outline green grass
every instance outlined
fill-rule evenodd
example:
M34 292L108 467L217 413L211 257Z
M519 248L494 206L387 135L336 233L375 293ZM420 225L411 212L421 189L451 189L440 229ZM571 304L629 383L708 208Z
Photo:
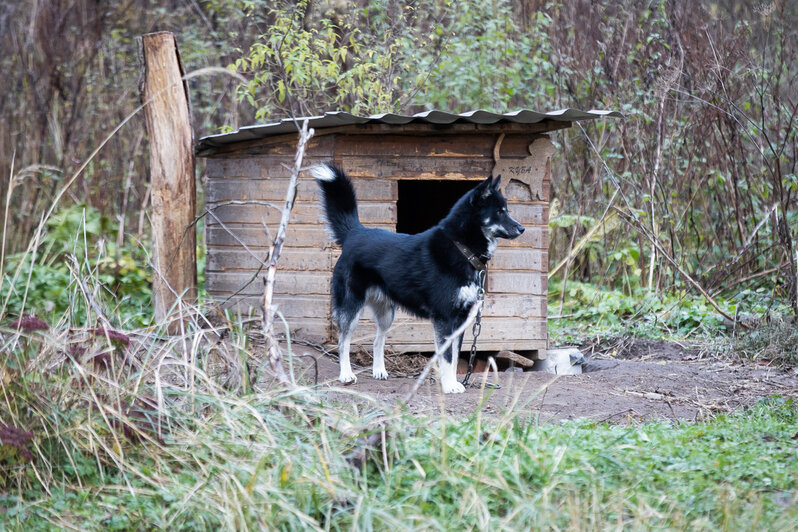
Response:
M741 323L735 327L701 296L670 292L652 293L638 287L631 292L597 287L591 284L572 281L567 283L563 299L562 282L552 281L548 296L548 334L553 345L578 344L591 340L627 337L677 341L687 340L701 345L704 353L728 360L753 361L773 367L798 369L798 327L788 308L783 302L775 304L762 292L742 291L733 301L716 297L716 301L729 316L737 316Z
M40 452L32 463L9 456L2 463L1 529L34 530L56 527L104 530L161 529L428 529L623 529L786 530L798 523L798 465L795 435L798 430L798 409L792 402L774 398L742 412L695 424L661 422L621 427L584 421L536 425L533 412L515 413L490 421L476 414L467 419L421 418L405 412L380 412L378 406L317 390L275 391L243 395L224 391L205 382L201 393L166 389L163 442L139 425L137 444L102 416L114 419L114 404L88 409L78 401L62 402L56 414L55 405L34 396L18 398L18 405L40 410L23 416ZM352 468L344 458L380 423L389 427L385 445L371 452L363 470ZM86 397L86 389L71 394Z

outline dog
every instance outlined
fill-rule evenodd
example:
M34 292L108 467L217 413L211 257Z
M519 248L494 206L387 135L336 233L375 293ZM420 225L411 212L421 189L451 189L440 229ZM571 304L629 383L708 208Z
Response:
M373 348L373 378L388 379L384 358L385 339L398 306L418 317L432 320L436 350L461 326L478 297L480 271L494 254L498 238L513 239L524 233L524 227L510 216L505 199L499 190L501 176L486 178L459 199L444 219L426 231L411 235L364 227L359 220L356 195L351 181L342 169L330 163L312 167L311 172L319 186L325 216L336 243L342 247L342 253L334 268L331 284L332 316L339 332L338 349L340 370L339 382L354 383L357 379L350 366L350 342L363 308L371 307L377 327ZM443 393L463 393L465 387L457 381L456 369L463 338L461 333L443 355L439 367Z

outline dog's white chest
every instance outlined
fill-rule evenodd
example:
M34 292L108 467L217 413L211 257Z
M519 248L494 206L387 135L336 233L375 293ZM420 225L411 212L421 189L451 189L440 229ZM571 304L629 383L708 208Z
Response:
M477 301L478 293L478 285L472 282L471 284L460 287L457 297L457 301L460 305L465 306L469 306L473 304Z

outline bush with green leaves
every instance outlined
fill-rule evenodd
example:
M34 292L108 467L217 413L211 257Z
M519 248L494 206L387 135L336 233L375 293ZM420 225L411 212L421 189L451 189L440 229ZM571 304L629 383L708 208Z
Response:
M439 46L426 49L406 38L402 40L403 57L418 55L416 62L420 71L425 73L422 83L413 93L412 104L424 108L463 112L478 109L485 109L495 112L505 112L522 107L547 109L556 91L556 72L551 60L553 51L545 30L552 20L544 10L538 11L522 23L517 19L515 3L507 0L475 0L467 2L435 2L436 6L428 6L430 13L426 16L439 22L435 25Z
M563 283L555 281L550 283L548 308L552 317L549 321L549 334L555 342L568 342L579 341L587 336L626 335L655 338L682 338L686 336L712 338L728 333L729 323L702 297L692 295L686 292L654 293L638 286L630 291L624 291L571 280L563 288ZM720 300L721 309L733 316L737 307L733 301Z
M347 20L342 20L337 23L325 16L309 25L307 18L309 0L302 0L297 3L281 2L267 11L272 19L268 33L261 36L250 48L247 54L236 61L230 68L251 75L250 79L239 87L239 95L256 109L256 118L262 120L276 115L287 116L310 116L326 110L344 110L357 114L394 110L397 99L396 79L390 74L408 66L399 64L394 45L382 46L376 36L366 33Z
M513 3L507 0L472 0L468 2L440 2L429 0L403 5L383 0L375 0L356 10L337 9L331 1L314 11L307 0L296 3L282 2L270 8L269 33L262 36L230 67L250 78L239 87L239 97L249 102L256 110L256 118L310 115L339 110L365 115L383 112L404 112L414 107L459 111L481 108L503 111L551 97L554 92L554 67L549 59L551 48L543 30L551 21L544 12L538 12L522 32L515 18Z

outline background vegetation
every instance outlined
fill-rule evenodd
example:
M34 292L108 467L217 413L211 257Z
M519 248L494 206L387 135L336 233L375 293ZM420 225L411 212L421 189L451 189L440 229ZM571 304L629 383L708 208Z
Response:
M357 2L224 0L164 2L133 0L110 5L90 0L5 3L0 16L0 43L7 86L0 99L0 181L4 211L4 254L10 257L28 246L41 218L58 191L108 133L139 104L136 36L153 30L175 31L187 70L228 65L247 81L215 72L189 80L197 136L254 122L341 109L361 114L389 111L411 113L430 108L458 111L480 108L502 111L525 107L544 110L566 107L617 109L627 118L588 123L554 136L560 148L554 169L551 261L568 260L557 273L553 301L562 314L571 279L636 297L642 293L697 294L689 274L729 312L756 315L798 309L796 294L796 126L798 79L796 5L789 2L581 2L474 0L465 2L361 0ZM84 169L67 192L64 204L84 205L106 219L101 238L130 250L147 244L148 185L146 140L142 118L137 114ZM579 240L595 225L600 229L584 243ZM617 316L632 315L619 306Z
M402 410L385 411L361 397L348 401L313 389L260 391L252 336L244 333L245 317L224 316L225 342L212 334L198 311L182 335L169 337L150 317L148 145L139 101L137 36L160 29L175 32L187 72L222 66L189 80L195 134L201 136L261 121L341 109L355 113L533 109L620 109L627 118L586 123L553 135L559 149L552 181L550 314L560 339L601 332L708 337L767 322L735 345L740 355L796 365L798 297L796 127L798 112L798 4L786 1L687 1L383 0L166 0L20 0L0 4L0 65L5 77L0 104L0 528L66 526L102 528L386 527L445 528L464 522L471 526L604 528L785 529L796 521L795 404L777 397L739 414L694 424L658 423L627 428L586 423L542 427L518 413L487 423L477 414L467 420L417 420ZM356 469L345 458L384 425L392 428L381 450Z

